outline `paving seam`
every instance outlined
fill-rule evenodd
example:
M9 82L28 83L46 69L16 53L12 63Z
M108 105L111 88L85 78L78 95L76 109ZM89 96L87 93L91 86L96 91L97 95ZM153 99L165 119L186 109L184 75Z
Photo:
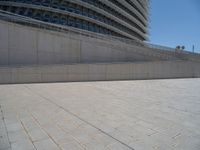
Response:
M35 121L42 131L46 133L48 137L52 140L53 144L54 142L56 146L61 150L63 149L60 147L60 146L51 136L41 125L40 123L34 115L29 111L30 114Z
M0 105L0 113L2 114L2 118L1 118L3 121L4 126L6 133L6 135L9 145L10 146L5 149L9 148L7 149L11 148L11 143L9 138L8 131L5 120L4 115L3 108L2 110L2 105ZM1 148L0 147L0 149L1 149Z
M23 122L20 120L20 122L25 132L27 137L28 137L29 140L32 144L35 150L37 150L37 149L29 134Z
M71 115L80 120L84 122L92 127L96 129L102 133L113 139L123 145L131 150L135 150L135 149L128 145L122 141L121 141L118 139L114 137L108 133L99 128L91 123L75 114L67 109L61 106L54 102L50 99L46 97L35 91L33 92L33 89L29 88L29 87L25 85L23 86L29 90L29 91L37 95L47 101L55 105Z

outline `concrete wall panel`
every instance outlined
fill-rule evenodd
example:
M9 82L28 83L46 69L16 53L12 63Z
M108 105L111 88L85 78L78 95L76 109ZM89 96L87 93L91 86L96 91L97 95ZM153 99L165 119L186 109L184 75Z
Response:
M198 62L194 62L193 64L192 62L192 67L190 66L188 67L192 68L193 72L193 76L196 77L200 77L200 64Z
M25 74L17 73L13 72L12 75L12 79L10 80L14 83L32 83L44 81L44 80L41 79L41 74L35 74L33 73L29 74Z
M37 37L36 36L36 32L30 30L30 31L26 28L19 28L15 26L11 27L9 27L9 47L7 51L8 51L8 57L9 62L8 63L12 65L15 64L36 64L37 62L37 53L36 49L37 45L36 41Z
M41 52L46 52L53 53L54 51L54 38L56 38L56 36L46 32L39 32L38 30L38 51Z
M0 50L4 49L3 50L9 49L8 48L8 39L9 35L8 37L9 33L9 26L8 25L4 23L0 23L0 43L1 41L0 46Z
M9 68L3 68L3 66L0 70L0 83L3 84L8 83L12 83L12 76L11 69Z
M106 77L106 64L89 64L89 79L96 81L100 80L104 80Z
M200 64L198 63L186 61L157 61L153 62L148 62L126 63L115 63L83 64L59 65L30 66L22 67L0 67L0 83L21 83L44 82L62 82L67 81L65 82L76 81L91 81L114 80L123 80L148 79L179 78L185 78L200 77Z
M8 61L9 55L8 50L0 49L0 64L4 66L5 64L6 66L9 65L9 59Z
M38 64L48 64L55 63L54 55L53 51L52 53L48 52L38 52Z
M80 62L81 52L81 42L78 40L71 39L68 37L60 36L56 36L58 37L54 38L54 47L55 59L57 59L57 63L71 63Z
M68 80L71 81L88 81L89 79L89 65L87 64L75 64L73 65L69 65L68 68Z
M35 52L36 50L37 43L36 42L37 38L36 34L38 33L33 30L28 30L28 28L20 28L16 26L9 26L9 45L10 49L14 51L19 50L24 50L22 51L26 50L28 52Z
M41 76L41 80L44 82L52 82L67 81L68 79L68 78L67 74L62 74L56 73L54 74L42 74Z
M10 51L9 54L9 64L14 65L14 64L17 65L21 64L19 65L28 64L35 64L37 61L37 57L36 53L34 54L31 52L22 51L18 50L20 51Z
M96 47L94 46L96 45L91 45L90 43L86 42L81 42L81 62L90 62L95 61L96 57L95 59L95 53L94 52Z

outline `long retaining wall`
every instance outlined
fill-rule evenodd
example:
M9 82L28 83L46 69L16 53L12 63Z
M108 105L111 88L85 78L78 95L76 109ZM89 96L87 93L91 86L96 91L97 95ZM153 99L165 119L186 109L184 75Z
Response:
M110 37L103 37L99 35L93 34L92 37L68 31L69 32L63 32L48 30L41 28L37 28L5 21L0 20L0 66L17 65L41 65L56 64L79 63L108 62L124 62L147 61L172 60L185 60L200 61L200 55L196 54L182 52L170 50L165 50L161 48L163 47L147 46L144 42L143 44L132 41L127 41L114 39Z
M87 36L76 34L70 33L65 33L37 28L17 24L0 20L0 65L32 65L37 64L41 65L48 64L53 64L80 63L103 62L141 61L162 60L175 60L176 58L174 53L167 53L163 51L157 51L153 49L146 47L139 46L132 44L128 44L124 42L117 40L94 38Z
M178 78L187 78L200 77L200 63L193 62L187 61L157 61L153 62L148 62L126 63L103 63L79 64L55 65L32 66L20 67L0 67L0 84L19 83L32 83L53 82L61 82L84 81L91 81L122 80L145 79L155 79Z

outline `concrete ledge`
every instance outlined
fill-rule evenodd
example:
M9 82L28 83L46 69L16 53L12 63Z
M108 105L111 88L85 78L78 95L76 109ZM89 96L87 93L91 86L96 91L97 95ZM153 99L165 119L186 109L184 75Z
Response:
M153 62L147 62L125 63L108 63L86 64L77 64L55 65L26 66L16 67L0 67L0 84L21 83L29 83L52 82L62 82L85 81L92 81L115 80L127 80L150 79L154 79L177 78L185 78L200 77L200 63L188 61L157 61Z

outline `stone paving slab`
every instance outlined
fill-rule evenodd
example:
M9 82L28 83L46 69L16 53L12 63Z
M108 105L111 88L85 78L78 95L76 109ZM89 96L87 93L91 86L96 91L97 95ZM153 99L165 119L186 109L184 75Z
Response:
M200 79L175 79L173 80L151 80L129 81L96 82L35 84L0 85L0 150L148 150L200 150Z

